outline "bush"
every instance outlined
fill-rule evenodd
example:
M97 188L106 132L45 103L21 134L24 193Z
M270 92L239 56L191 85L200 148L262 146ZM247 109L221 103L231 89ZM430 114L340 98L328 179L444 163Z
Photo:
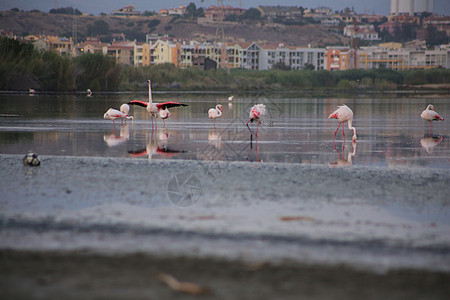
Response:
M156 19L151 19L153 20L149 21L147 26L149 27L147 28L152 28L158 26L160 24L160 20Z

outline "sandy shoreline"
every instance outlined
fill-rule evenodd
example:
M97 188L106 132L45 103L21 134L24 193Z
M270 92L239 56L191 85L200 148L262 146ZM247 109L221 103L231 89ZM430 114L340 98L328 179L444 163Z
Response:
M0 252L2 272L0 286L6 287L8 298L115 298L179 298L181 294L172 290L154 278L158 272L166 272L180 279L208 286L213 292L202 297L218 299L251 299L296 298L303 294L304 298L391 299L448 299L450 266L450 199L450 169L402 169L360 167L332 168L317 165L213 162L77 157L41 156L41 166L34 168L23 166L20 155L0 155L0 207ZM248 271L250 263L256 270ZM172 185L183 181L187 184Z
M203 299L394 299L449 299L450 289L448 285L450 274L446 273L411 270L393 270L382 273L375 273L340 265L335 266L302 264L288 262L277 264L263 262L250 264L241 261L204 258L157 256L142 254L108 256L84 252L36 252L0 251L0 286L4 299L130 299L191 299L199 297ZM195 284L204 291L201 296L194 296L184 292L175 291L157 279L161 273L170 275L181 281Z

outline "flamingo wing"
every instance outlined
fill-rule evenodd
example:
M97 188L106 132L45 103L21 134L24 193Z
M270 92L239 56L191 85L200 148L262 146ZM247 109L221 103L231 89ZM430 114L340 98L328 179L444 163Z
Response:
M126 104L136 105L144 107L147 107L148 106L148 102L137 100L133 100L129 102Z
M186 104L184 104L172 101L166 101L168 102L158 103L156 105L159 111L159 109L164 109L174 107L185 106L189 106Z

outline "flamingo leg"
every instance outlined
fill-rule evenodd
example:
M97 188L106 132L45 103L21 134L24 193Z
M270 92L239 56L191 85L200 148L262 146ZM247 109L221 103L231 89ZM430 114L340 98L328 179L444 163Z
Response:
M215 119L213 119L214 128L215 130Z
M345 144L345 135L344 124L342 124L343 139L343 143Z
M165 119L163 119L163 125L164 123L163 128L165 128Z
M255 135L255 138L258 138L257 137L258 130L259 124L259 123L258 121ZM258 139L256 139L254 139L256 140Z
M251 119L246 123L246 125L248 128L251 134L252 136L253 134L248 124L249 123Z
M257 144L257 139L255 142L255 150L256 158L258 162L261 162L261 160L258 155Z
M334 135L333 142L334 142L338 131L341 124L341 123L340 121Z
M431 121L429 121L429 136L431 136Z
M115 120L113 120L113 127L115 130Z

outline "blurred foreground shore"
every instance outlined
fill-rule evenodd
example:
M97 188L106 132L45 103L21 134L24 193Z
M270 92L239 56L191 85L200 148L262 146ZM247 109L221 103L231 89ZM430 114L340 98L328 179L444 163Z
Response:
M235 162L219 162L78 157L41 156L41 165L37 167L23 166L21 155L0 155L0 271L0 287L7 299L99 299L179 299L199 296L208 299L450 299L450 261L450 170L418 168L372 168L364 167L334 168L318 165Z
M154 256L144 254L122 255L102 255L83 252L38 252L0 251L0 287L2 291L2 299L389 299L450 299L450 274L415 270L393 270L381 273L375 273L340 265L335 266L286 262L274 264L270 263L246 263L241 261L205 258ZM181 281L193 284L198 290L198 294L173 290L159 279L162 274L167 274Z

